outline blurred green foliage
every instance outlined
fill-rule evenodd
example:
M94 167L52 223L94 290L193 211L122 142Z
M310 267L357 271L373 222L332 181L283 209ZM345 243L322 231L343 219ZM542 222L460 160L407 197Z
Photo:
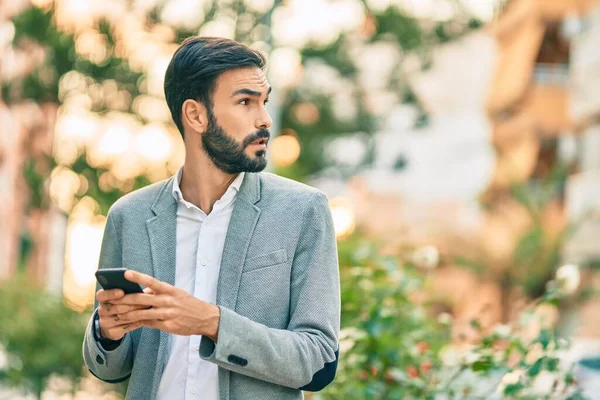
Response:
M545 303L554 304L565 296L558 285L554 285L520 314L519 320L484 331L478 320L471 321L471 325L478 333L478 339L461 347L452 340L453 320L448 314L434 315L427 301L416 303L413 295L424 289L423 272L416 269L414 265L394 256L382 256L378 246L357 235L339 243L340 274L342 285L342 321L340 359L336 380L322 392L314 395L316 400L343 399L355 400L436 399L452 399L489 398L494 392L508 399L534 399L545 398L584 399L573 376L573 366L560 366L560 352L568 348L569 343L559 337L552 327L543 327L533 339L526 339L522 332L540 321L534 312L535 307ZM548 384L541 388L537 379L541 374Z
M23 79L13 79L4 89L3 98L8 104L28 99L34 100L38 103L51 102L59 103L59 93L58 88L60 79L68 72L73 70L78 71L100 82L110 79L115 79L120 89L128 90L133 99L140 94L137 84L138 79L144 74L131 70L127 61L113 55L100 65L91 62L80 57L75 50L75 38L70 34L59 31L53 22L54 14L53 8L47 11L31 6L11 20L16 28L13 44L17 46L27 46L27 41L34 41L45 48L48 52L43 64ZM114 40L112 36L112 29L106 21L100 20L97 28L106 35L108 46L114 46ZM114 48L108 49L112 55ZM103 109L94 111L108 111Z
M7 365L0 369L0 382L4 385L18 387L34 394L40 399L50 377L54 375L66 378L76 386L83 372L83 362L81 350L82 339L85 331L88 317L87 313L81 314L67 307L61 297L47 292L42 288L33 286L25 276L18 275L9 281L2 283L0 289L0 344L7 359Z
M526 294L531 298L540 297L545 291L546 283L551 280L554 273L561 263L561 252L572 231L576 228L576 223L566 227L557 234L552 232L543 224L543 211L553 201L561 200L569 173L569 167L558 163L545 177L526 183L512 186L511 193L514 199L526 208L532 222L532 226L520 238L515 249L513 258L514 262L513 267L508 269L509 273L508 279L522 286Z
M410 392L416 395L426 393L409 390L410 380L406 371L408 367L431 363L431 368L439 369L439 361L429 356L438 352L450 339L450 330L448 325L441 324L423 308L415 305L410 298L410 294L423 289L423 280L419 275L400 266L397 259L380 256L375 246L357 235L339 243L342 314L339 371L333 384L325 390L322 399L399 399ZM423 354L418 350L423 345Z
M58 90L60 80L68 71L77 71L91 78L99 84L114 79L119 90L125 91L131 95L128 112L135 115L131 106L136 97L145 91L139 84L146 74L131 69L127 60L115 56L114 25L103 19L97 20L95 28L105 36L108 58L98 65L79 56L75 48L75 38L72 34L58 31L53 22L55 8L45 10L32 6L13 19L15 27L14 46L26 48L30 40L46 48L48 55L43 64L26 76L9 82L2 87L2 97L8 103L15 103L29 98L39 103L60 101ZM359 80L356 63L350 56L350 45L357 40L354 33L342 32L336 41L326 45L306 44L300 51L303 65L316 61L331 67L346 79L352 90L357 112L353 119L341 121L332 111L332 97L318 91L307 91L301 85L285 93L280 118L280 129L294 129L304 150L293 169L289 169L293 177L303 180L322 169L326 164L323 148L329 138L352 132L362 132L370 134L376 131L378 122L369 110L366 93ZM415 52L424 57L432 46L452 40L481 25L456 4L457 13L453 20L433 24L429 21L419 21L399 7L393 5L382 11L373 11L363 2L368 18L375 30L366 34L367 43L392 41L405 53ZM267 27L275 9L281 5L281 1L275 1L271 9L262 13L254 11L242 1L225 3L214 0L206 4L205 18L196 29L174 27L176 42L197 33L204 24L221 15L230 15L236 22L236 39L248 44L258 40L273 44L270 29L261 29ZM308 102L318 107L318 119L314 123L304 124L294 118L293 107L302 102ZM416 104L415 96L405 96L409 89L403 76L391 75L389 87L398 92L400 98ZM160 2L145 15L144 24L150 31L155 24L164 24L160 17L164 3ZM111 110L106 104L94 104L92 110L100 114ZM419 121L427 121L424 114Z

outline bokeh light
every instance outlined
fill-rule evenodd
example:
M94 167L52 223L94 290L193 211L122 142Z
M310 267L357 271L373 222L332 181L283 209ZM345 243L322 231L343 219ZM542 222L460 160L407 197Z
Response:
M340 196L330 199L329 204L335 229L336 237L339 239L346 237L353 233L355 228L355 212L350 198Z
M87 196L78 202L71 214L67 231L65 265L65 273L63 281L63 293L66 300L75 307L82 309L93 303L95 288L95 271L97 270L106 218L97 214L99 204L93 199Z
M288 134L275 137L269 146L271 158L276 165L284 167L292 165L298 158L300 154L301 148L297 138L293 135Z

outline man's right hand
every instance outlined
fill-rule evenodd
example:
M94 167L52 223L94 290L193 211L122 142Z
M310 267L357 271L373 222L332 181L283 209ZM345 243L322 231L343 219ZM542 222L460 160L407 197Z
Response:
M138 328L142 325L135 323L124 323L120 322L120 315L130 311L148 308L144 306L122 305L114 305L110 302L125 296L124 292L120 289L105 290L101 289L96 294L96 299L99 303L98 312L100 329L102 337L114 340L120 340L128 332ZM152 292L148 287L144 292L151 294Z

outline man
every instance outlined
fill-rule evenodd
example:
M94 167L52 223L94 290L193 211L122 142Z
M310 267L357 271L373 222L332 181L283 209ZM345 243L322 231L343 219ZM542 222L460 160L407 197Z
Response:
M338 262L334 230L325 194L305 185L260 171L265 169L271 119L265 107L271 89L265 79L265 60L260 54L236 42L224 39L196 37L185 40L175 53L167 69L164 86L167 104L186 145L185 163L175 176L131 193L118 200L109 210L98 268L127 267L126 279L145 286L144 293L124 295L121 290L99 290L96 295L96 308L84 338L83 351L86 364L93 374L106 382L119 382L130 377L126 399L279 400L302 398L302 390L319 391L333 380L337 365L340 310Z

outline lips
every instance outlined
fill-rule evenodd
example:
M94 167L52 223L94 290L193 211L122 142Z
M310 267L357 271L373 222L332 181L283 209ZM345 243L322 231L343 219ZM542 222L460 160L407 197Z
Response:
M252 143L252 144L261 145L266 145L268 143L269 139L267 138L262 138L257 140L253 142Z

